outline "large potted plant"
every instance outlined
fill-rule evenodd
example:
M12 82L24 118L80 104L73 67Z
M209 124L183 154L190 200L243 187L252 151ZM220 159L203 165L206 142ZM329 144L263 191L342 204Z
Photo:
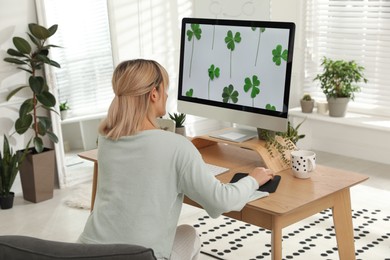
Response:
M55 155L54 150L44 147L42 138L48 136L52 142L57 143L59 138L51 131L52 125L51 119L49 115L49 111L55 111L56 99L50 92L43 72L45 64L54 67L60 68L59 64L49 58L49 49L57 46L48 44L47 40L57 32L58 25L54 25L49 28L46 28L37 24L32 23L28 25L29 32L28 36L32 44L23 38L19 37L14 37L13 42L15 49L10 48L6 51L11 57L4 58L4 61L18 65L18 69L22 70L30 74L27 85L19 87L12 91L7 97L8 100L21 90L25 88L29 88L31 93L21 105L19 111L19 117L15 122L15 131L19 134L31 134L31 128L33 134L32 139L33 143L33 147L29 149L29 153L20 168L20 173L24 198L25 199L32 202L37 202L49 199L53 197L55 167Z
M4 136L3 145L3 152L0 151L0 205L1 209L9 209L13 207L14 196L14 192L11 191L14 181L16 176L19 171L19 168L25 157L28 151L27 147L23 152L14 152L12 148L10 147L9 142L5 134Z
M359 65L355 61L333 60L324 56L322 62L323 72L317 75L314 79L319 81L324 94L326 95L328 101L329 111L329 115L335 117L344 117L346 112L347 107L349 100L354 100L355 94L361 90L357 83L362 81L366 84L367 80L363 75L364 67Z

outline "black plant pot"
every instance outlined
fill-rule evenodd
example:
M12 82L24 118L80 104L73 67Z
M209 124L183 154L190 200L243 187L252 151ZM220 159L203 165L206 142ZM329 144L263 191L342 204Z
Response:
M14 192L10 192L7 196L0 196L0 203L1 209L9 209L13 207L14 197Z

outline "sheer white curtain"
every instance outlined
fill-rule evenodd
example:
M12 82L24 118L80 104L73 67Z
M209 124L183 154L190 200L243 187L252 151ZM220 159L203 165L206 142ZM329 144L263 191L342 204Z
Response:
M318 99L325 98L317 82L313 82L313 78L321 71L320 66L322 57L326 56L333 59L339 59L354 60L365 67L365 75L370 81L366 84L361 84L362 90L356 97L354 102L350 102L348 110L352 111L384 116L390 116L390 0L351 0L347 1L333 0L307 0L306 5L306 22L305 75L305 91L312 94Z

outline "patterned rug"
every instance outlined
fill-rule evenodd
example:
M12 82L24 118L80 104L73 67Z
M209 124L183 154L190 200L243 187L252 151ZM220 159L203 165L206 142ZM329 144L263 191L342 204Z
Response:
M193 217L192 222L187 219L186 223L191 223L198 231L201 237L202 245L201 252L217 259L247 259L251 260L260 259L271 259L271 245L270 243L271 235L270 231L246 223L222 216L216 219L212 219L203 211ZM283 259L322 259L327 260L339 259L336 240L333 223L332 212L328 209L302 221L283 229ZM358 209L360 210L353 210L353 219L356 259L367 260L390 259L390 215L384 213L380 210Z

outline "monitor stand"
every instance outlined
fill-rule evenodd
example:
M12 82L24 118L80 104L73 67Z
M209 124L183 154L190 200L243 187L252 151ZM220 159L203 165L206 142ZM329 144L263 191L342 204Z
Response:
M209 135L212 137L220 139L239 143L244 142L253 138L256 138L259 134L255 131L246 129L234 128L228 128L230 129L225 129L218 132L215 132Z

